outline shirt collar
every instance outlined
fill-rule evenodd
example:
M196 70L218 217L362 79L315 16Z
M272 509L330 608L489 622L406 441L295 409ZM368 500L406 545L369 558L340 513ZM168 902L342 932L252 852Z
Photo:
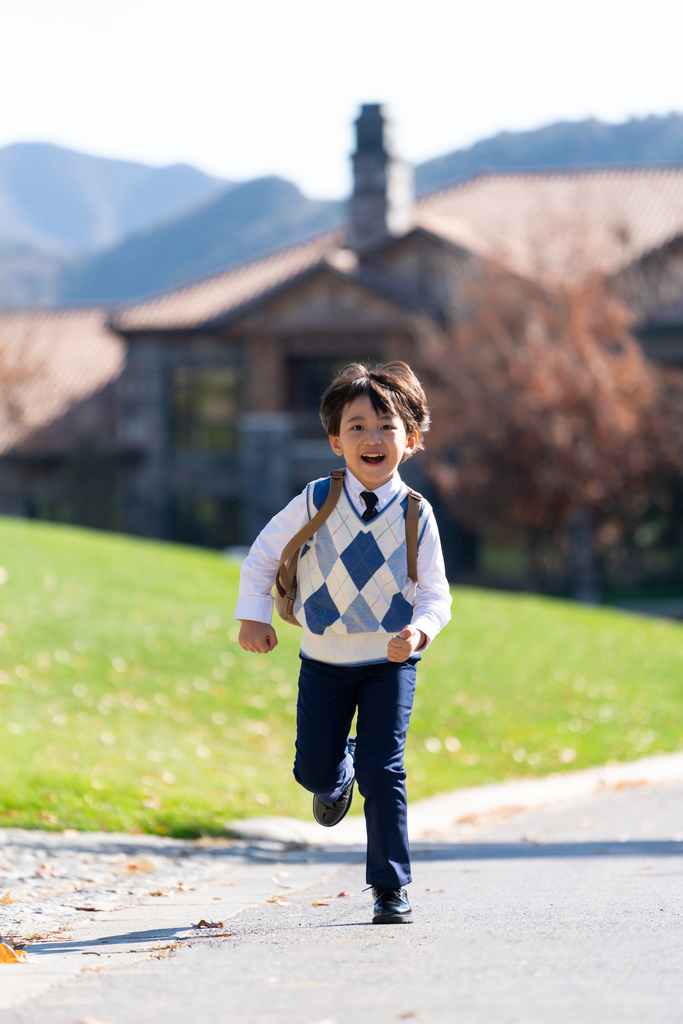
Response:
M394 498L403 489L403 483L400 476L397 471L390 480L374 491L378 499L378 506L382 507ZM364 501L360 496L362 491L368 489L346 468L345 483L348 492L353 501L360 506L365 507Z

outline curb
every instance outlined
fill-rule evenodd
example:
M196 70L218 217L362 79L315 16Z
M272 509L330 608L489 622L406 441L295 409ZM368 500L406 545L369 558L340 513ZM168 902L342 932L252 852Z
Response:
M555 774L538 778L524 778L475 787L470 787L431 797L410 804L408 810L408 829L410 841L451 837L453 829L465 819L494 813L523 811L561 802L585 798L603 792L623 787L683 782L683 752L646 757L635 762L611 763L599 767ZM268 816L227 822L227 826L234 835L247 839L264 839L308 845L330 845L353 846L366 844L365 819L357 816L345 819L332 831L314 822L285 817Z

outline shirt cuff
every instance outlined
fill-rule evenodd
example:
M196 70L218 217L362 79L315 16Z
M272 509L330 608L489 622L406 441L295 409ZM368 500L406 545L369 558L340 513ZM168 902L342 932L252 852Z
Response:
M417 651L424 651L428 648L437 632L433 619L426 616L420 616L411 622L411 626L422 631L426 638L426 642Z
M250 620L270 624L272 619L272 615L274 603L274 599L265 597L253 596L240 596L237 603L234 618L238 620Z

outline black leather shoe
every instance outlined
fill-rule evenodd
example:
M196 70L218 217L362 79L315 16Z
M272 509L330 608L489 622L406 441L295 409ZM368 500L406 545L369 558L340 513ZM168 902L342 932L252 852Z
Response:
M316 821L326 827L331 827L339 823L347 813L351 805L353 796L354 777L334 804L326 804L314 795L313 802L313 814ZM356 737L349 737L347 743L347 750L351 755L355 768Z
M373 886L373 893L375 901L373 923L379 924L413 923L411 906L408 902L405 888L391 888L380 886Z
M353 793L355 778L353 778L344 790L341 795L334 803L330 804L325 803L319 799L315 794L313 798L313 814L316 821L320 824L326 827L331 827L337 824L345 817L352 803Z

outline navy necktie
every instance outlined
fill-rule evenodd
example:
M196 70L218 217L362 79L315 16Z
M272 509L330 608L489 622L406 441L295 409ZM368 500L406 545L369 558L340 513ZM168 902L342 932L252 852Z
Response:
M368 491L363 491L360 495L363 499L366 505L366 510L362 513L362 517L365 522L368 522L377 516L378 514L376 507L378 503L378 497L374 492Z

